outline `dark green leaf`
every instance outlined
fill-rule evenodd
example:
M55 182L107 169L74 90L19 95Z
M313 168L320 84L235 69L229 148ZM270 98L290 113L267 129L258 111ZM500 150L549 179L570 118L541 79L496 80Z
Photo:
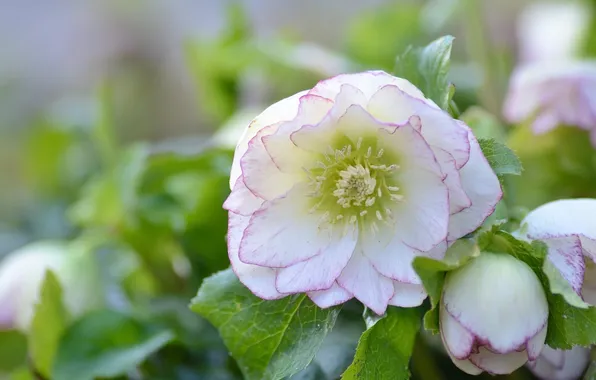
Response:
M444 110L448 110L453 91L447 80L447 75L449 71L451 50L454 37L450 36L444 36L432 42L424 48L409 48L401 55L397 57L394 75L407 79L419 88L426 96L434 101Z
M26 364L27 358L27 337L22 332L14 330L0 330L0 373L13 371L21 366Z
M255 296L239 282L232 270L229 269L218 273L205 280L196 297L192 300L191 309L203 316L219 329L221 335L232 356L236 359L246 379L279 379L295 374L307 366L312 360L328 332L332 329L339 311L338 307L322 310L315 305L304 295L296 295L273 301L265 301Z
M493 139L479 139L478 141L484 155L495 173L499 176L507 174L520 175L523 169L520 160L514 152L504 144L500 143Z
M413 267L421 279L426 291L429 295L431 303L431 309L424 315L424 328L434 333L438 333L439 329L438 309L436 308L441 296L446 272L456 269L463 265L472 258L478 256L480 252L474 241L467 239L460 239L453 244L448 250L445 257L442 261L437 260L426 257L417 257L413 262Z
M112 310L102 310L89 313L69 327L65 332L61 340L53 371L52 380L90 380L100 377L114 377L123 375L137 367L150 355L172 340L173 334L167 330L152 328L129 316Z
M37 371L49 379L61 336L66 326L68 319L68 314L64 306L62 298L62 289L58 280L53 272L47 271L42 285L39 303L37 304L31 325L31 329L29 335L29 341L30 351L33 363Z
M354 360L341 378L345 380L360 379L373 379L380 380L387 379L396 380L409 379L410 375L409 368L409 363L415 341L420 325L420 310L413 308L403 308L389 307L386 317L380 320L363 333L359 341Z

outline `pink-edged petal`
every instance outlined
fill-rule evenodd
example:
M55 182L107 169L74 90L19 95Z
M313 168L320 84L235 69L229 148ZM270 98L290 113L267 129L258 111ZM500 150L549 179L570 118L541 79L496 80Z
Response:
M395 126L390 126L375 119L363 108L359 105L351 105L347 109L338 119L335 115L330 115L318 125L314 126L306 126L297 131L292 134L291 139L296 146L304 150L321 153L332 153L330 143L338 133L348 138L355 144L363 136L372 136L382 129L395 129Z
M596 241L596 220L593 215L596 215L596 199L564 199L547 203L530 212L521 223L526 225L527 236L533 239L540 239L556 237L562 237L570 235L581 235Z
M371 99L368 106L369 112L381 121L397 124L401 124L413 115L421 120L420 128L417 128L429 145L436 149L446 151L453 159L458 170L469 160L470 146L467 135L467 128L462 126L428 99L424 100L414 97L395 86L390 85L381 88Z
M257 296L264 299L277 299L286 296L278 292L275 287L276 270L274 269L254 265L246 264L239 260L238 254L238 250L243 233L249 223L250 218L230 212L227 237L228 253L232 268L239 280Z
M261 129L280 122L293 119L296 115L298 111L300 98L308 92L304 91L284 99L270 106L252 121L244 132L237 145L234 155L230 176L230 188L232 189L242 172L240 165L240 160L248 148L249 141L253 139ZM270 129L271 134L275 129Z
M451 357L451 359L456 366L462 371L471 375L478 375L480 374L484 371L478 367L471 362L471 361L467 359L465 360L461 360Z
M279 270L277 275L276 284L278 291L285 293L294 293L324 290L330 288L345 267L353 253L357 240L357 223L347 225L349 228L344 235L343 227L334 229L329 245L322 250L319 254L309 259Z
M270 267L287 267L308 259L320 254L330 244L330 237L328 233L319 230L320 215L308 213L309 208L307 192L308 190L301 186L297 186L286 195L264 203L260 209L253 214L240 242L239 255L240 260L246 263Z
M365 305L377 314L380 315L384 314L389 301L393 296L394 291L393 282L388 278L383 276L376 271L368 259L363 253L361 248L358 244L355 250L347 265L342 272L337 281L340 286L345 289Z
M333 99L340 89L343 84L349 84L357 88L369 99L381 88L388 85L392 85L398 87L405 92L414 97L421 99L425 99L421 91L405 79L399 78L382 71L369 71L365 72L352 74L341 74L336 76L319 82L309 93Z
M339 93L336 96L334 100L334 105L331 111L334 117L337 118L341 117L348 109L350 106L357 105L361 107L365 107L368 100L362 91L356 87L350 84L346 83L341 85Z
M468 358L472 352L474 347L475 338L473 334L462 326L455 318L448 313L443 304L441 304L440 311L440 329L442 338L445 346L451 356L460 360L464 360Z
M450 214L455 214L471 206L472 203L461 184L461 178L458 170L457 170L455 161L449 153L436 147L434 150L435 155L441 166L441 170L446 176L443 181L448 188L449 194Z
M484 347L480 347L477 353L470 354L469 361L476 366L491 374L498 375L503 375L511 373L525 364L529 360L525 351L515 351L505 354L494 353Z
M413 101L421 101L417 99L415 100L395 85L386 85L378 90L372 97L368 103L367 110L377 119L384 122L396 124L402 124L408 121L408 120L414 113Z
M394 287L394 296L390 299L389 304L400 307L415 307L420 306L427 297L427 293L425 291L423 286L419 284L415 284L393 281Z
M547 332L547 323L545 323L544 327L534 336L527 341L526 346L526 352L529 360L536 360L542 351L545 345L545 341Z
M373 266L378 272L384 276L394 280L409 283L420 283L420 279L412 267L412 260L421 253L415 250L402 242L400 237L395 235L394 229L389 226L382 225L380 232L375 234L368 233L361 237L362 250Z
M472 204L471 206L451 216L450 220L448 241L452 241L476 230L494 211L497 204L501 199L503 194L500 183L496 175L493 171L483 154L477 140L470 131L468 135L470 143L470 158L466 164L460 171L461 183Z
M259 209L264 200L258 197L245 186L243 177L241 175L237 180L230 194L223 205L224 209L241 215L248 216L252 215L252 213Z
M303 149L298 148L293 142L290 137L292 133L300 129L306 125L317 125L324 119L333 105L331 100L315 95L305 95L300 98L300 105L298 114L294 120L288 122L282 123L275 133L263 137L263 142L267 151L275 164L282 172L289 173L302 173L302 168L304 164L313 154Z
M446 238L449 221L449 209L448 190L443 180L439 165L432 150L418 132L409 123L396 128L392 133L380 129L381 139L385 149L393 149L397 152L401 152L400 168L396 171L401 191L404 199L393 206L393 212L395 220L396 233L400 235L404 243L420 251L428 251Z
M579 236L567 236L569 237L553 238L543 240L546 244L548 248L548 259L555 267L578 295L581 294L583 279L584 281L585 263L581 242Z
M353 298L353 295L343 288L335 281L330 288L325 290L315 291L307 293L308 297L318 306L322 308L325 308L342 304Z
M272 200L288 192L296 183L300 181L303 177L295 174L282 173L273 162L262 141L262 137L268 133L270 128L275 128L275 126L263 128L249 143L247 150L240 162L242 170L245 186L257 196L266 200Z

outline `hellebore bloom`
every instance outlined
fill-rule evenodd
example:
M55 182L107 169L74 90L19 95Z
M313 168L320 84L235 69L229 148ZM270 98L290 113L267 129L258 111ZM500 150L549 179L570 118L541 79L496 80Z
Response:
M596 203L596 199L566 199L547 203L530 212L521 223L522 236L530 239L543 241L548 247L548 259L561 274L575 292L588 304L596 305Z
M540 355L535 361L528 362L527 367L539 378L545 380L570 380L579 379L582 375L587 367L590 360L590 349L578 346L573 347L571 350L558 350L545 346Z
M34 313L35 305L39 299L40 289L47 270L52 270L62 285L65 305L71 315L80 315L94 305L95 299L92 295L97 293L96 278L88 260L88 255L68 251L66 244L58 242L37 242L21 248L4 257L0 263L0 329L18 329L22 331L27 331Z
M537 359L544 345L547 330L548 306L545 294L541 284L534 272L524 263L507 254L482 253L479 257L460 268L447 274L440 306L440 329L442 338L449 355L456 366L468 374L477 375L484 371L494 374L508 374L522 366L529 360Z
M493 211L502 194L499 182L482 153L477 141L468 127L441 110L408 81L378 71L341 75L319 82L313 89L296 94L269 107L249 125L236 148L230 179L232 191L224 206L229 212L228 249L232 266L239 279L256 295L265 299L276 299L291 294L305 292L321 308L342 303L354 297L378 314L384 313L388 304L409 307L420 305L427 296L410 262L418 255L442 258L449 243L475 230Z
M596 146L596 61L579 61L577 62L538 62L521 66L512 75L508 92L504 105L504 116L509 122L518 123L531 120L534 133L539 134L547 132L561 125L578 127L592 132L591 136L592 142Z

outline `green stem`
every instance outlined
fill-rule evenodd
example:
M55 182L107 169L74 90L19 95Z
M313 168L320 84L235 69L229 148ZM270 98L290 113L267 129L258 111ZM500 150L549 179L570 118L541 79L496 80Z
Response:
M103 165L108 168L113 166L117 158L117 145L113 122L112 92L109 83L104 83L98 89L97 94L99 113L93 131L93 137L101 158Z

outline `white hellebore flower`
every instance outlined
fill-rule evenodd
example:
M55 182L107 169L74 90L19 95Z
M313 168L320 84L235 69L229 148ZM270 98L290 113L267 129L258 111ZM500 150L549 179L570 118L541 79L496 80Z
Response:
M561 274L575 292L588 304L596 305L596 199L568 199L551 202L543 205L530 212L521 223L524 238L543 241L548 247L548 259Z
M232 191L224 206L229 212L228 249L232 266L239 279L256 295L265 299L276 299L291 294L305 292L321 308L342 303L354 297L378 314L384 313L388 304L409 307L420 305L426 296L419 278L411 267L412 258L419 255L441 258L450 242L475 230L493 211L502 194L499 182L482 153L477 141L468 127L441 110L408 81L379 71L340 75L318 83L313 89L296 94L269 107L249 125L236 148L230 180Z
M527 367L539 378L545 380L572 380L579 379L586 369L590 360L590 349L584 347L576 346L569 350L558 350L545 346L537 360L528 362Z
M97 303L97 299L92 296L97 293L96 279L86 252L69 252L66 243L45 241L27 245L9 254L0 261L0 329L18 329L22 331L28 331L34 313L36 304L39 300L41 286L47 270L52 270L62 285L64 303L71 315L79 315L86 311Z
M534 360L539 356L544 344L547 330L548 306L545 294L541 284L534 272L524 263L507 254L483 253L479 257L460 268L447 274L440 306L440 327L442 339L451 358L458 368L469 374L476 375L484 371L494 374L508 374L522 366L529 360Z
M539 62L523 65L516 69L512 75L508 92L504 104L504 116L509 122L518 123L530 120L535 134L545 133L561 125L578 127L590 131L593 145L596 145L596 61L555 61L553 62Z

